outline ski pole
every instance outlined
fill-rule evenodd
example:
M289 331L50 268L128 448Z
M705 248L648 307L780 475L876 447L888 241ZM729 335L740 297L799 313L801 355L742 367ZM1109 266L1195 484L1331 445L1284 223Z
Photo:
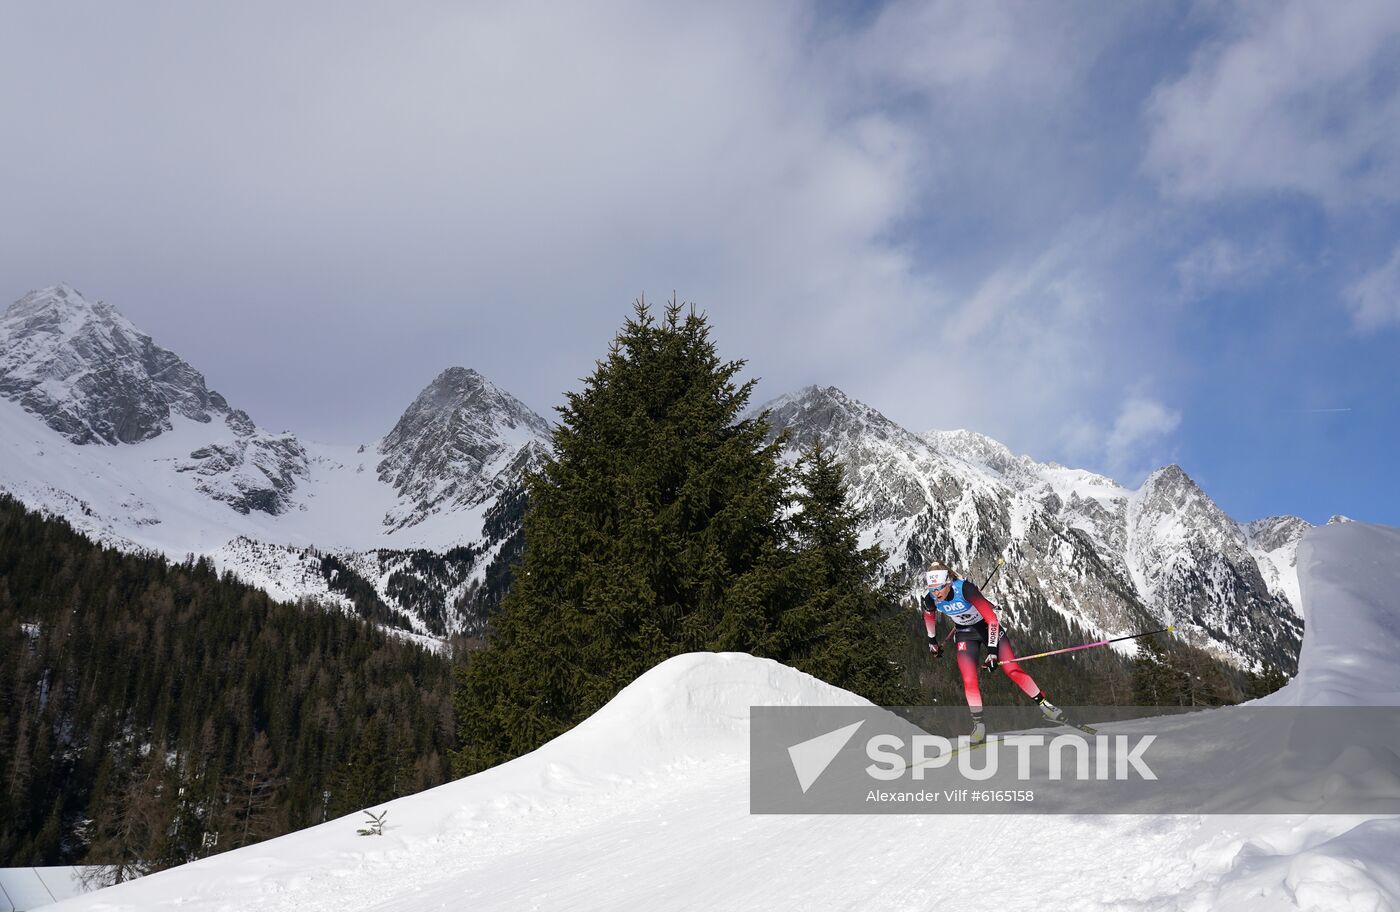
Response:
M985 590L990 583L995 577L997 573L1005 563L1005 559L998 558L996 566L984 582L980 588ZM949 632L944 642L952 640L957 628L956 624Z
M987 589L991 582L1005 563L1005 559L998 558L996 566L984 582L980 588L983 590Z
M1173 625L1162 629L1108 639L1091 643L1068 647L1016 658L1009 661L1019 663L1030 660L1106 645L1115 642L1143 637L1175 630Z

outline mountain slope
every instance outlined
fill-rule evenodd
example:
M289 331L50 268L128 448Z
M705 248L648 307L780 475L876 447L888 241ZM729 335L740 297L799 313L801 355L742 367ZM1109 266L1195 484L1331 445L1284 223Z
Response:
M912 433L834 388L811 387L766 404L775 435L786 430L790 439L789 459L820 437L845 466L854 504L865 513L867 540L880 543L891 556L891 572L912 580L928 560L947 560L981 581L1001 558L1007 562L996 581L996 596L1017 624L1044 624L1047 609L1093 632L1116 635L1173 623L1195 644L1209 647L1238 664L1265 662L1292 670L1302 626L1287 598L1269 588L1250 549L1246 531L1222 512L1177 466L1158 471L1136 493L1091 472L1035 462L982 435L967 431Z
M1297 569L1297 547L1303 536L1313 526L1296 516L1275 516L1255 520L1246 524L1244 528L1249 548L1270 591L1284 596L1301 618L1302 602Z
M90 854L95 862L188 859L200 851L200 832L224 830L223 847L320 821L326 808L344 813L368 801L443 782L450 747L450 662L332 612L300 610L219 574L207 562L174 564L156 556L128 554L98 546L60 521L39 516L0 495L0 746L0 862L30 864L78 863ZM253 767L264 780L283 777L287 787L258 797L259 819L236 831L237 805L229 809L229 779ZM386 754L399 750L392 764L365 767L366 748ZM261 765L256 743L261 732L267 753Z
M1153 472L1129 501L1127 558L1135 580L1148 603L1157 606L1167 620L1188 623L1217 643L1251 643L1253 653L1277 666L1292 665L1283 658L1295 656L1302 629L1296 613L1284 597L1271 592L1248 545L1247 530L1231 519L1176 465Z

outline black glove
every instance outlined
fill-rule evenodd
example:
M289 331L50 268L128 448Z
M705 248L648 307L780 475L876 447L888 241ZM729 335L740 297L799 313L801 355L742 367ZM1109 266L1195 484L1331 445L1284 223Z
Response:
M930 641L929 646L930 654L935 658L941 657L944 651L942 645L936 641Z
M983 667L988 671L994 671L998 668L999 660L996 651L991 651L986 656L983 662Z

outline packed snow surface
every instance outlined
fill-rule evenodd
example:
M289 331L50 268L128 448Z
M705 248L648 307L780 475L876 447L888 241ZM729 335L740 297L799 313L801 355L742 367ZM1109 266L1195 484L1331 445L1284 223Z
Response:
M1386 910L1400 907L1400 818L1328 816L755 816L748 813L747 714L750 705L853 705L861 699L777 663L740 654L692 654L669 660L639 678L592 718L531 754L471 777L372 809L388 811L384 837L360 837L353 816L50 907L56 910L437 910L881 909L1192 910ZM1400 530L1359 524L1325 526L1308 532L1297 560L1309 621L1299 677L1273 700L1297 705L1385 703L1400 695L1396 592L1400 592Z

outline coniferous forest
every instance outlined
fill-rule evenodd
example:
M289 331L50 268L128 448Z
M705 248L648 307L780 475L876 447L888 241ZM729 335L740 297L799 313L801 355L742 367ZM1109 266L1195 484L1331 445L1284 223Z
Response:
M0 865L108 864L111 880L169 866L287 832L443 782L452 732L449 661L353 618L317 607L281 604L198 561L173 564L159 557L127 554L96 545L60 521L30 513L12 499L0 497Z

